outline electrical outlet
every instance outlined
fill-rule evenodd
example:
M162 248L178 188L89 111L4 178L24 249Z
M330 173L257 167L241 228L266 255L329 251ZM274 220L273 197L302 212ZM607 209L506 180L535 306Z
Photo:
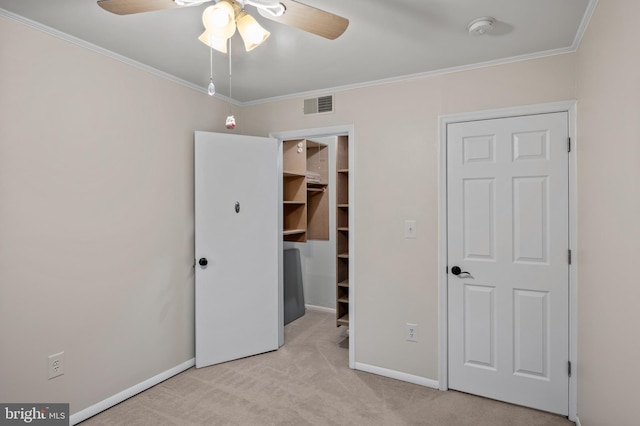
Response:
M418 328L417 324L414 324L408 323L406 324L407 328L406 340L409 341L417 342L418 340Z
M48 379L51 379L60 376L64 374L64 358L63 360L64 351L59 353L48 356Z

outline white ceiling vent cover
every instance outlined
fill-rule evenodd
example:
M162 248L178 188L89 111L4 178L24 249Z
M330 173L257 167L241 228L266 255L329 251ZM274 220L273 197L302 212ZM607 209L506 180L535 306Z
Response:
M326 113L333 112L333 95L328 95L315 98L305 99L304 102L304 115Z

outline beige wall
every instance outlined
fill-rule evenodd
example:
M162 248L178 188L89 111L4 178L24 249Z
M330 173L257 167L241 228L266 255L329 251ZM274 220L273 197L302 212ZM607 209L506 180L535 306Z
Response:
M640 341L639 337L640 311L637 306L640 296L635 260L640 250L640 66L637 44L640 39L640 30L637 20L640 15L640 2L633 0L601 0L597 8L578 52L578 151L579 219L578 224L579 254L579 315L578 414L583 426L627 426L639 424L637 387L640 380Z
M437 262L438 251L438 115L575 99L574 56L570 54L504 65L335 93L335 114L303 117L301 98L243 108L243 118L246 133L265 136L270 132L354 124L355 135L356 287L356 362L398 371L438 381L438 304ZM417 219L418 239L404 239L404 219ZM406 342L405 337L406 322L419 324L419 343Z
M0 17L0 401L70 401L74 413L193 357L193 289L192 130L222 131L228 106L220 101L93 52ZM247 107L240 112L236 133L266 135L270 132L354 124L356 140L356 170L357 362L437 380L437 218L438 208L437 153L438 115L578 98L579 272L579 416L583 426L635 424L634 385L640 377L635 362L640 356L637 328L640 315L635 307L640 291L635 283L633 256L640 251L640 186L639 58L626 48L640 38L633 18L640 15L640 3L629 0L601 0L578 53L552 57L335 93L334 114L303 117L301 98ZM46 356L65 350L65 376L46 381ZM419 343L404 342L404 323L419 323ZM403 220L418 220L418 239L403 239Z
M222 131L228 107L223 102L0 16L0 402L70 402L72 414L194 357L193 290L193 130ZM47 355L65 351L65 375L47 381Z

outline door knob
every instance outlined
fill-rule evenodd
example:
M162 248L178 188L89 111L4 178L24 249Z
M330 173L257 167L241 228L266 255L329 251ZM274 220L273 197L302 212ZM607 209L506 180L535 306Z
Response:
M465 274L469 275L471 273L464 271L463 272L459 266L454 266L451 268L451 272L452 274L457 276L461 274Z
M199 265L204 267L205 266L208 264L208 260L205 258L200 258L198 264L199 262Z

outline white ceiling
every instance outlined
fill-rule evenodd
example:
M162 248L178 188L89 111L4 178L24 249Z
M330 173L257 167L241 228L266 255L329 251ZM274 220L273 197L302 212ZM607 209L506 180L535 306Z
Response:
M538 56L575 50L597 0L404 0L382 1L356 0L299 0L304 3L350 19L349 27L341 37L332 41L265 19L251 5L246 8L272 35L265 43L251 52L245 52L239 34L232 38L232 99L244 104L299 94L330 92L341 87L350 87L490 62L520 57ZM120 16L106 12L92 0L0 0L0 14L61 32L115 54L174 77L204 91L209 82L209 48L196 39L203 31L201 13L208 5ZM229 96L228 56L214 51L214 80L219 94ZM481 16L493 16L497 21L492 33L481 37L468 35L467 26L470 21Z

